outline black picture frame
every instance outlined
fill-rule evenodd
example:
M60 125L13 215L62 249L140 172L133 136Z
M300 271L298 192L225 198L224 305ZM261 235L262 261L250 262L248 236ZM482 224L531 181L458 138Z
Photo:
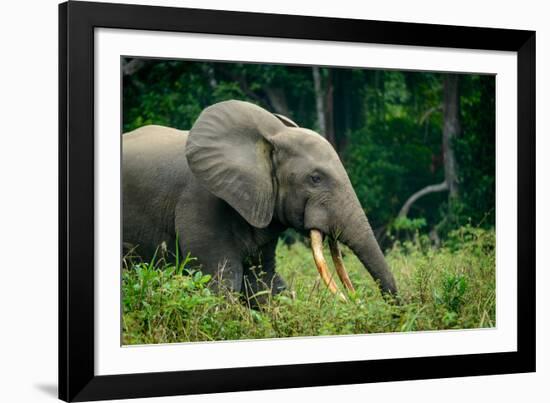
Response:
M59 4L59 398L68 401L80 401L330 385L527 372L535 371L535 32L516 30L297 16L119 4L76 2ZM94 372L94 29L98 27L317 40L507 51L517 52L518 172L517 351L513 352L290 365L97 376Z

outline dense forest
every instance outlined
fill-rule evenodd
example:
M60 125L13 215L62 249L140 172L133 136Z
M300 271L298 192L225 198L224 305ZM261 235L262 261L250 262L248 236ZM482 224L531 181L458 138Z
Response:
M405 71L186 61L133 59L127 58L122 63L123 85L123 128L125 132L147 124L158 124L189 130L204 107L223 100L238 99L253 102L273 112L287 116L302 126L316 130L330 141L341 156L359 198L380 241L387 247L393 239L406 237L417 230L430 235L433 242L438 243L452 230L466 224L483 227L495 227L495 77L490 75L457 74Z

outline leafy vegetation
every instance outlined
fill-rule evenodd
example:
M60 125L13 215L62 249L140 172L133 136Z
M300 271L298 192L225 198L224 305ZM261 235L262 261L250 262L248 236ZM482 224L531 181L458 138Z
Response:
M211 277L193 269L194 260L189 257L177 265L164 265L162 261L145 263L129 264L123 270L122 280L123 302L123 344L140 344L287 337L300 336L333 335L490 327L495 327L495 232L490 230L465 226L451 232L441 248L433 248L428 237L417 232L410 241L396 242L386 255L400 289L400 305L385 300L380 294L377 287L353 253L344 248L344 260L357 291L346 304L337 300L319 280L311 255L310 249L300 242L287 246L281 241L277 249L278 270L289 283L289 290L269 299L261 309L250 309L239 294L215 294L208 287Z

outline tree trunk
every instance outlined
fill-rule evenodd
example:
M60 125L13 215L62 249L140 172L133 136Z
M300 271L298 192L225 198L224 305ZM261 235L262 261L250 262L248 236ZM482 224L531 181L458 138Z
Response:
M332 72L329 70L324 84L323 79L321 75L321 71L319 67L312 67L317 117L318 125L321 133L336 149L336 143L334 127L334 104L333 100L334 90Z
M218 84L215 75L215 73L214 69L211 64L201 64L202 71L204 72L208 79L208 83L209 83L211 89L214 90L217 88Z
M446 74L444 80L444 99L443 110L444 116L443 139L443 149L445 177L449 190L449 198L454 200L458 195L458 187L457 166L453 146L454 139L460 134L460 103L458 87L459 77L457 74Z
M336 143L334 127L334 107L333 98L334 90L333 79L331 70L329 70L326 82L325 94L324 111L325 120L326 136L328 141L336 148Z
M414 202L423 196L434 192L449 191L449 200L458 198L458 186L457 165L454 153L453 145L454 139L460 134L460 107L459 84L459 76L456 74L445 74L443 82L443 113L444 117L443 128L442 143L444 170L445 180L439 184L426 186L409 197L401 209L398 215L400 217L406 217L410 209Z
M321 76L319 67L313 66L312 68L316 106L317 118L320 134L326 138L326 128L324 110L325 112L324 103L324 98L323 94Z
M384 81L383 72L379 70L375 70L374 74L374 78L375 96L376 114L377 118L380 122L384 119L385 111L385 103L384 99L385 95Z

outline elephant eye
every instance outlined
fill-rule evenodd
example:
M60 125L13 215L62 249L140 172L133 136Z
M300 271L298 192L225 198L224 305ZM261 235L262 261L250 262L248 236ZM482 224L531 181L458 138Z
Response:
M319 184L321 181L321 176L317 174L312 174L310 177L312 183L315 184Z

